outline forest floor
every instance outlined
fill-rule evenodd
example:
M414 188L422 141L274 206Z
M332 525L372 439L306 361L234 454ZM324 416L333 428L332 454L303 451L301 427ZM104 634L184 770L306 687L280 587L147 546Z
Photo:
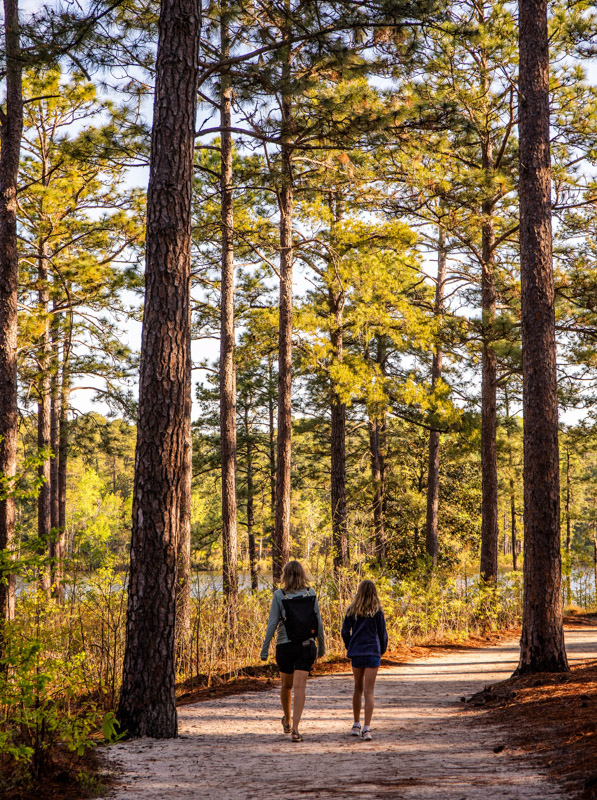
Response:
M489 646L452 648L446 652L382 667L378 676L372 743L350 737L352 678L346 671L334 672L309 680L302 729L306 741L295 745L281 731L278 689L214 697L179 707L180 739L163 741L143 739L113 745L106 754L115 777L107 796L113 800L196 800L299 800L339 800L358 796L370 800L484 800L546 800L579 796L579 786L587 799L592 796L591 774L597 774L593 738L597 728L597 668L594 659L597 653L597 623L567 625L566 644L573 671L570 676L548 676L516 684L507 682L503 691L487 693L478 700L482 706L462 702L489 685L508 679L518 661L518 641L512 638Z

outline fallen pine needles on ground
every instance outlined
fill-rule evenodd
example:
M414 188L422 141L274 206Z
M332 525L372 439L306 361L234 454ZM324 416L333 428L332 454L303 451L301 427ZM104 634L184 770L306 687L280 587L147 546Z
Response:
M552 778L561 781L567 788L567 797L576 797L580 800L597 800L597 659L574 665L569 673L545 673L512 678L489 686L469 699L467 705L472 708L483 706L487 711L482 718L482 724L498 726L504 731L505 738L495 749L496 753L512 749L525 758L530 754L538 756ZM566 624L574 627L595 626L597 618L586 616L566 619Z

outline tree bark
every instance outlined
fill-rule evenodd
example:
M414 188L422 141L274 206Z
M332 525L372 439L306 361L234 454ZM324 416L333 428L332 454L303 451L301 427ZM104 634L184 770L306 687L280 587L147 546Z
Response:
M279 582L283 566L289 560L290 534L291 476L291 439L292 417L291 395L292 385L291 373L292 361L293 305L293 240L292 236L293 220L293 188L292 147L290 140L292 125L292 103L289 91L291 48L287 43L282 50L284 59L282 73L282 84L281 185L278 192L278 202L280 214L280 228L279 233L280 255L279 336L278 413L277 436L276 502L272 565L274 584Z
M11 489L16 474L18 417L17 400L17 309L18 259L16 201L21 139L23 126L22 69L20 54L20 42L18 0L4 0L5 75L6 95L5 111L0 112L0 480L0 551L5 562L11 561L15 524L15 507ZM4 570L0 584L0 652L3 648L3 623L14 616L15 588L14 574Z
M349 552L346 489L346 407L332 384L331 391L331 505L332 527L333 561L335 571L349 566ZM331 334L332 351L334 360L341 364L343 357L343 331L342 306L345 298L341 291L337 297L330 289L329 296L330 308L335 318L335 327Z
M67 469L68 463L70 430L69 429L69 407L71 386L70 367L70 352L71 348L70 341L72 330L69 323L69 332L63 348L62 370L60 392L59 440L58 453L58 522L59 532L56 541L57 554L59 569L57 570L58 580L62 574L62 560L66 554L66 508L67 486ZM60 587L58 583L58 591Z
M565 578L566 600L567 605L570 605L572 601L571 582L571 491L570 468L570 452L567 448L566 455L566 503L565 507L566 519L566 559Z
M273 374L273 361L272 356L268 353L268 419L269 451L268 449L269 463L270 493L270 508L272 521L275 521L276 495L276 436L274 420L275 418L275 394Z
M258 589L257 555L254 528L254 477L253 454L253 445L252 436L249 419L249 408L252 402L252 398L248 395L245 399L244 418L247 455L247 497L246 504L247 526L248 545L250 569L251 581L251 588L254 593Z
M514 572L518 569L517 560L518 555L517 550L518 546L517 535L516 507L514 487L514 479L510 477L510 506L511 528L512 552L513 568Z
M519 113L521 297L524 436L524 494L525 502L523 618L520 661L516 673L566 671L568 667L563 635L561 591L560 525L557 383L553 270L552 260L548 26L547 19L547 0L519 0L519 50L520 54Z
M368 422L372 478L374 489L373 515L375 538L375 548L378 561L383 564L387 556L387 547L385 527L384 504L384 483L383 456L380 438L381 419L374 417L370 417Z
M38 367L37 442L38 452L46 453L38 468L38 476L40 484L37 500L37 532L39 543L38 552L40 556L53 555L55 549L52 542L51 473L50 447L51 443L51 370L52 350L49 321L49 296L47 243L41 239L38 250L38 307L43 319L43 328L38 345ZM45 592L49 592L51 583L50 572L46 564L40 570L40 588Z
M437 567L438 551L438 527L439 493L440 437L440 430L431 430L429 436L429 445L427 489L426 534L426 552L430 556L433 567ZM438 263L434 310L434 314L440 325L442 320L446 271L446 248L444 227L440 224L438 231ZM442 374L443 351L439 341L434 349L431 376L431 387L433 392Z
M191 368L189 368L187 379L186 406L183 418L185 429L184 435L185 449L181 479L180 522L177 550L176 609L176 659L179 670L185 673L190 663L191 631L191 509L192 487L192 438L191 421L192 401ZM187 361L191 365L190 336L187 345Z
M51 491L51 524L53 531L52 543L53 551L52 581L54 584L55 562L56 554L55 549L58 526L59 506L58 500L59 430L59 417L60 413L59 400L60 396L59 375L59 322L54 308L50 327L52 351L52 362L50 380L50 413L51 417L50 430L50 444L53 455L51 463L51 475L50 479Z
M231 110L232 90L229 70L222 70L220 82L221 153L221 211L222 233L221 306L220 353L220 427L221 449L222 501L223 589L229 613L235 616L238 592L236 469L237 447L236 410L236 379L234 358L235 342L234 271L234 226L232 180L233 176L231 124ZM230 51L228 4L226 0L221 0L220 12L221 55L224 60L229 57Z
M494 208L493 201L487 201L482 204L483 221L482 228L482 327L483 333L482 372L481 454L482 476L482 520L480 573L483 580L487 582L497 581L498 561L498 483L497 460L497 359L494 345L497 296L495 281L495 239L493 215ZM484 171L489 174L493 171L493 157L491 140L489 133L483 147L482 160Z
M191 203L193 176L193 158L198 82L198 55L201 25L201 5L195 0L161 0L147 212L145 300L141 350L138 427L134 486L126 642L118 720L131 736L177 737L174 649L176 609L177 550L180 533L181 505L184 501L189 429L185 417L189 414L188 391L189 380Z

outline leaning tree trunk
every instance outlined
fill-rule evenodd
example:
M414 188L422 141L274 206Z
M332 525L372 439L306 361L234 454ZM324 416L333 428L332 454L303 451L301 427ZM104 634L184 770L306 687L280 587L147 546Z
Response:
M236 470L237 452L236 407L236 381L234 357L235 343L233 204L232 182L233 174L231 124L231 111L232 89L229 69L221 73L220 98L221 136L221 211L222 233L221 302L220 359L220 419L222 504L223 589L229 614L234 622L238 595ZM228 5L226 0L221 0L221 15L220 26L222 59L228 59L230 52L230 43L228 17Z
M516 673L568 670L562 624L557 383L553 269L552 260L548 21L547 16L547 0L519 0L519 49L520 53L519 110L521 301L524 435L524 496L525 504L523 617L520 660Z
M16 474L18 413L17 406L17 300L18 266L16 202L20 147L23 125L22 71L20 51L18 0L4 0L5 72L6 99L5 110L0 109L0 554L6 565L11 560L15 521L14 497L9 493ZM2 624L14 615L15 584L14 577L3 564L3 578L0 582L0 653L2 649Z
M431 560L433 567L437 566L438 549L439 476L440 454L440 430L432 429L429 436L426 526L426 551ZM443 311L446 269L446 255L445 228L440 224L438 234L438 265L435 295L434 314L436 319L441 326ZM431 387L433 392L442 374L443 350L439 341L434 350L432 363L431 378Z
M282 99L281 185L278 193L280 217L280 269L278 409L276 481L276 502L272 565L274 584L279 582L284 564L288 561L290 541L291 467L291 437L292 417L291 394L292 385L291 374L292 361L293 303L292 277L293 273L293 248L292 244L293 208L292 147L289 140L292 126L292 110L291 97L287 90L290 79L290 45L286 44L284 48L286 54L283 70L284 93Z
M176 608L177 549L186 475L186 460L190 444L186 416L189 412L190 264L193 155L198 84L198 54L201 24L201 6L197 0L161 0L147 212L145 299L141 352L138 425L133 505L126 644L124 658L122 691L117 715L122 728L131 735L170 738L177 736L174 648Z

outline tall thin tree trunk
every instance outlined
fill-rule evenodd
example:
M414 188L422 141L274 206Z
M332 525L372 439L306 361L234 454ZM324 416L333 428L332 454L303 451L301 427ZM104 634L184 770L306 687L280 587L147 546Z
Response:
M253 592L258 590L257 556L254 527L254 477L253 454L253 445L251 428L249 420L249 407L252 402L252 398L248 395L245 399L244 418L247 449L247 494L246 507L249 560L251 580L251 588Z
M50 381L50 413L51 417L50 428L50 444L53 455L50 471L51 501L51 526L53 530L52 543L52 584L54 585L56 566L56 538L58 529L59 505L58 499L59 433L60 398L59 371L59 320L54 307L50 327L52 354L52 359Z
M481 455L482 477L482 520L480 574L485 581L496 581L498 566L498 483L497 460L497 359L494 342L497 299L495 280L495 239L493 215L493 201L486 201L482 206L484 221L482 225L482 321L483 333L482 368ZM483 150L483 168L489 174L493 168L492 144L488 134Z
M5 562L11 561L15 522L15 507L11 489L16 473L18 416L17 403L17 305L18 263L16 201L21 139L23 126L22 71L20 53L20 42L18 0L4 0L5 77L6 95L5 110L0 110L0 554ZM0 654L3 648L3 623L14 616L15 581L13 573L4 572L0 585Z
M371 416L368 421L371 462L371 468L374 491L373 510L376 555L379 562L383 564L387 556L384 507L383 464L383 457L380 438L381 421L377 416Z
M331 394L331 494L333 561L335 570L349 566L349 552L346 493L346 407L332 385ZM335 298L331 289L329 300L335 318L335 326L331 336L333 358L340 364L343 359L343 322L342 315L343 293Z
M70 369L70 338L73 332L69 323L69 332L63 348L62 367L60 385L60 400L58 462L58 535L56 539L56 548L58 563L58 567L56 571L56 584L59 595L61 591L61 580L63 568L62 561L66 554L66 509L67 487L67 472L70 434L69 423L69 411L71 384Z
M426 534L426 552L430 557L434 568L437 564L438 549L439 476L440 454L440 430L431 430L429 436L429 445L427 489ZM434 314L440 326L442 321L446 270L446 252L445 229L440 223L438 231L438 262L434 309ZM443 350L439 341L434 348L431 376L431 387L433 392L442 374Z
M571 491L570 468L570 452L568 448L566 451L566 503L565 507L566 519L566 555L565 574L566 602L568 606L572 603L571 583Z
M236 379L234 357L235 341L234 276L234 227L232 181L233 176L231 122L231 110L232 90L229 70L222 70L220 81L221 151L221 211L222 233L221 306L220 355L220 417L222 501L223 588L229 613L235 616L238 591L237 543L236 453L237 446L236 415ZM221 0L220 17L221 50L222 58L227 59L230 53L228 6L227 0Z
M525 504L523 617L520 660L517 673L568 670L563 633L561 587L559 459L554 291L552 258L548 24L547 19L547 0L519 0L519 41L520 65L519 92L520 224L524 445L524 490Z
M278 409L277 440L276 503L273 549L273 580L276 585L280 580L282 568L289 558L290 538L291 474L292 384L291 374L292 362L293 302L293 190L292 146L290 140L292 125L292 103L289 88L291 65L291 46L287 43L282 50L284 60L282 74L283 87L282 104L281 165L281 185L278 192L278 202L280 214L280 228L279 232L280 252L279 340Z
M373 512L376 556L381 565L385 562L387 555L387 540L385 524L386 516L385 473L385 413L376 413L368 421L372 476L374 491ZM378 335L375 339L376 345L375 362L378 366L381 374L384 375L386 352L385 344L382 337ZM366 359L370 359L368 343L366 349Z
M38 346L38 367L37 442L38 451L45 453L37 471L40 484L37 502L37 532L39 543L39 551L40 556L53 555L54 549L51 540L51 460L50 455L51 433L51 369L52 351L49 320L49 295L47 242L43 240L38 243L38 307L43 320L43 327ZM50 572L46 565L41 567L39 577L41 591L50 592Z
M510 508L511 530L512 549L513 569L515 572L517 569L517 557L518 555L517 550L518 546L517 535L516 504L514 485L514 480L512 476L510 479Z
M182 503L184 499L188 446L188 407L190 319L190 263L193 163L198 77L198 55L201 25L201 5L195 0L161 0L147 210L145 302L141 352L138 426L133 504L126 642L118 720L129 735L168 738L177 736L177 716L175 700L175 641L177 554Z
M176 651L176 660L180 671L186 673L190 665L191 651L191 514L192 488L192 436L191 421L192 399L192 372L189 367L185 400L186 405L183 417L185 427L184 444L183 472L181 476L180 518L177 548L176 611L176 629L175 633ZM191 364L190 337L187 343L187 361Z
M274 381L273 376L273 357L268 353L268 424L269 446L268 450L269 462L270 494L270 509L272 522L275 519L276 495L276 436L274 419L275 415Z

